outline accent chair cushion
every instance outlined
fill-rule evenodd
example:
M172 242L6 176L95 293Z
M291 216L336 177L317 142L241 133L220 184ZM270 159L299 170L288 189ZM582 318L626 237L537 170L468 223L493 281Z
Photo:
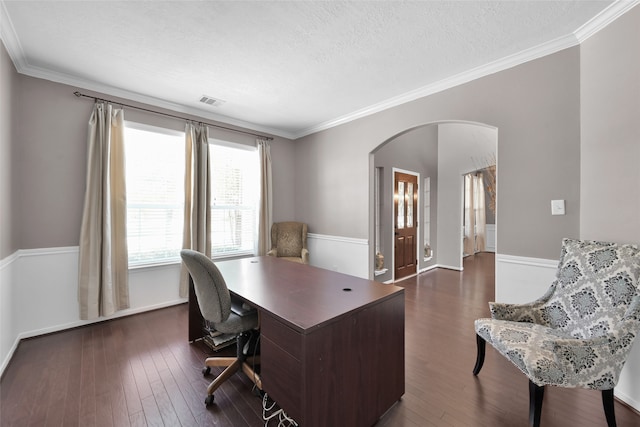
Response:
M478 319L475 323L476 333L515 365L537 385L551 385L606 390L614 388L636 335L640 329L640 249L638 245L620 244L564 239L560 260L555 280L543 297L529 304L490 303L492 319Z
M302 231L303 225L300 223L287 222L278 224L277 235L277 240L276 244L278 257L294 257L301 258L302 248L303 250Z

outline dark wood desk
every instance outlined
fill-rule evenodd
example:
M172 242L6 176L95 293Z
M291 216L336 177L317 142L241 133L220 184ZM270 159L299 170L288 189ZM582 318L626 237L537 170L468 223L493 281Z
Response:
M405 377L404 360L404 289L331 271L285 261L272 257L258 257L239 260L216 262L231 291L259 309L261 316L261 377L264 390L302 427L325 426L372 426L404 393ZM190 324L189 339L194 340L202 335L201 320L194 293L190 297Z

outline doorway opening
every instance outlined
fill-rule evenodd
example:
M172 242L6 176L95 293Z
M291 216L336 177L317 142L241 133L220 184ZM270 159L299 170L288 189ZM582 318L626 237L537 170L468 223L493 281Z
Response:
M369 243L370 263L370 278L389 284L398 279L394 263L396 242L395 225L397 220L395 197L397 190L394 180L394 169L413 172L418 178L414 188L421 187L414 201L417 209L414 219L418 230L414 241L416 273L439 267L463 271L463 258L464 174L479 169L478 162L487 158L497 159L497 128L482 123L459 121L445 121L428 123L408 129L393 136L384 141L370 153ZM491 216L492 224L487 214L487 228L493 228L492 236L496 235L495 231L497 227L496 215ZM496 239L492 238L492 248L486 251L495 251ZM497 205L497 195L494 199Z

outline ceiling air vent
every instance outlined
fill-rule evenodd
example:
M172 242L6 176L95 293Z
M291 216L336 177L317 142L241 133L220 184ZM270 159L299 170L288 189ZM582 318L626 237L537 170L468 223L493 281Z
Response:
M218 107L225 103L225 101L218 99L205 95L203 95L200 99L199 101L207 105Z

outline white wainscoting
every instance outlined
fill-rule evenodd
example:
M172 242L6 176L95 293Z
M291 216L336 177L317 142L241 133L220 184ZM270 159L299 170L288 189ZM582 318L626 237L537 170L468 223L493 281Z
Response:
M112 316L91 321L79 320L77 299L78 247L52 248L21 250L0 261L0 374L3 372L21 339L58 331L112 318L125 316L181 303L187 300L179 297L178 286L180 271L180 264L131 269L129 273L130 308L119 312ZM364 278L368 278L368 240L314 234L308 234L308 246L312 265Z
M13 286L13 274L17 252L0 261L0 363L0 374L3 372L11 356L15 350L16 343L16 339L13 326Z
M20 339L92 323L79 319L76 294L77 284L78 247L20 250L0 262L0 374L4 371ZM496 254L496 301L520 303L532 301L543 295L554 278L558 260L552 260ZM118 313L110 318L128 315L185 302L178 294L179 264L130 270L130 296L131 308ZM308 245L311 265L364 278L368 277L369 261L368 257L369 249L367 240L315 234L308 234ZM616 396L634 408L640 410L640 352L640 341L636 340L615 392Z
M485 244L486 243L485 248L487 252L496 252L496 224L486 224L485 230L486 238Z
M552 260L496 254L495 260L495 275L496 281L495 300L499 302L514 303L525 303L533 301L545 293L555 278L558 260ZM640 410L640 365L640 340L636 339L635 343L624 367L618 384L615 389L615 396L637 410Z
M77 297L78 271L78 247L73 247L26 250L20 250L0 263L0 320L1 324L0 359L0 373L3 372L21 339L66 329L117 317L125 316L181 303L187 300L179 298L178 287L180 268L179 264L133 269L129 272L130 308L109 316L90 321L79 320Z
M309 233L307 237L307 244L310 256L310 265L343 273L363 278L369 278L369 253L368 240L342 237Z
M495 259L495 273L496 285L495 298L497 302L522 303L533 301L543 295L549 287L554 279L558 261L545 259L521 257L500 254L496 254Z

